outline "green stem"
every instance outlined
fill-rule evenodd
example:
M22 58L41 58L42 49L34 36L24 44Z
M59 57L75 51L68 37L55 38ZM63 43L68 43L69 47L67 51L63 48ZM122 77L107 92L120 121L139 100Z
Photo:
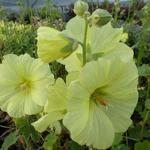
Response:
M144 52L145 51L141 48L139 48L138 56L137 61L137 66L140 66L143 56Z
M86 63L86 57L87 43L87 39L88 25L88 21L86 17L85 22L85 30L84 34L83 47L83 65L87 64Z

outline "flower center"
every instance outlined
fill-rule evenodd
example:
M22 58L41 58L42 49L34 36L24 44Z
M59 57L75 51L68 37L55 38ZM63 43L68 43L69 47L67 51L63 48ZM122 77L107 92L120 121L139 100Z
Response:
M92 93L91 98L93 100L97 103L102 104L100 105L107 106L108 105L108 101L102 97L102 94L101 94L99 89L97 89Z
M29 81L25 81L20 84L20 89L21 91L26 93L30 92L31 88L31 82Z

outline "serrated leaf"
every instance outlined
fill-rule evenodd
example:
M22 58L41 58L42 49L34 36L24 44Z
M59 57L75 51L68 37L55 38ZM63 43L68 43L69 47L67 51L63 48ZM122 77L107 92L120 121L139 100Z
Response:
M19 137L17 133L15 132L17 131L10 133L5 139L3 145L2 144L2 149L0 150L8 150L8 148L12 145L16 143Z
M148 141L142 141L144 142L139 142L135 144L134 150L150 150L150 142Z
M53 146L56 144L58 137L57 136L53 134L51 134L47 135L47 137L45 139L45 143L44 141L43 147L47 150L53 150Z

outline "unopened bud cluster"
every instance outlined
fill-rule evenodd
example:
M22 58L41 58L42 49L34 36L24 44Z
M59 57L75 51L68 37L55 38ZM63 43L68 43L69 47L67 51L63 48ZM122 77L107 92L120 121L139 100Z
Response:
M96 9L90 17L90 13L88 11L89 8L88 3L87 3L82 0L78 0L75 4L74 7L74 13L78 16L85 18L87 18L88 17L90 21L90 24L100 26L102 26L106 24L110 21L111 21L112 17L112 16L108 11L101 9Z

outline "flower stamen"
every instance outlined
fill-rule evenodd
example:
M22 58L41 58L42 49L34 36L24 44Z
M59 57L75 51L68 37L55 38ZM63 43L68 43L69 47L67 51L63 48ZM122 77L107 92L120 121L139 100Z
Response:
M30 81L24 81L24 82L20 84L20 90L24 92L29 92L31 89L31 85Z

